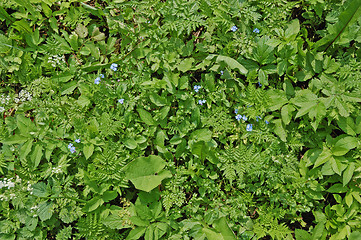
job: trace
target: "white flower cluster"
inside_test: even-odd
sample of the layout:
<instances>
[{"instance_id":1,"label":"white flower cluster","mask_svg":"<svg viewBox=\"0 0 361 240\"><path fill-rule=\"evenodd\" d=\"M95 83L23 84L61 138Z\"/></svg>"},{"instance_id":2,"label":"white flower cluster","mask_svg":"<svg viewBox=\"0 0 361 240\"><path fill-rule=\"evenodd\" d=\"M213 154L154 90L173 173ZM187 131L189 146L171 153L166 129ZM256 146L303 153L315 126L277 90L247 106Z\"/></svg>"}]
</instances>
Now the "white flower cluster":
<instances>
[{"instance_id":1,"label":"white flower cluster","mask_svg":"<svg viewBox=\"0 0 361 240\"><path fill-rule=\"evenodd\" d=\"M3 181L0 181L0 189L4 188L2 187L7 187L9 189L14 187L15 186L15 182L11 181L14 179L12 178L8 179L6 178L5 177Z\"/></svg>"},{"instance_id":2,"label":"white flower cluster","mask_svg":"<svg viewBox=\"0 0 361 240\"><path fill-rule=\"evenodd\" d=\"M18 95L19 96L14 99L15 103L23 102L27 101L31 101L32 100L32 96L31 95L28 91L24 90L21 90Z\"/></svg>"},{"instance_id":3,"label":"white flower cluster","mask_svg":"<svg viewBox=\"0 0 361 240\"><path fill-rule=\"evenodd\" d=\"M35 206L34 206L30 208L30 212L33 213L37 212L39 208L36 204ZM33 217L37 217L37 214L33 214Z\"/></svg>"},{"instance_id":4,"label":"white flower cluster","mask_svg":"<svg viewBox=\"0 0 361 240\"><path fill-rule=\"evenodd\" d=\"M32 186L29 181L27 183L28 185L26 190L30 192L30 194L33 194L32 190L33 192L33 190Z\"/></svg>"},{"instance_id":5,"label":"white flower cluster","mask_svg":"<svg viewBox=\"0 0 361 240\"><path fill-rule=\"evenodd\" d=\"M56 173L62 173L62 169L60 168L63 166L59 166L57 167L53 167L52 169L52 173L58 174Z\"/></svg>"},{"instance_id":6,"label":"white flower cluster","mask_svg":"<svg viewBox=\"0 0 361 240\"><path fill-rule=\"evenodd\" d=\"M10 100L11 102L11 97L9 95L5 96L6 95L1 95L0 98L0 102L2 105L6 105L9 104ZM5 110L6 109L2 106L0 106L0 113L4 112Z\"/></svg>"},{"instance_id":7,"label":"white flower cluster","mask_svg":"<svg viewBox=\"0 0 361 240\"><path fill-rule=\"evenodd\" d=\"M48 59L48 63L51 63L52 67L56 67L61 65L61 62L65 63L65 58L63 54L63 56L59 55L52 55L54 56L50 56Z\"/></svg>"}]
</instances>

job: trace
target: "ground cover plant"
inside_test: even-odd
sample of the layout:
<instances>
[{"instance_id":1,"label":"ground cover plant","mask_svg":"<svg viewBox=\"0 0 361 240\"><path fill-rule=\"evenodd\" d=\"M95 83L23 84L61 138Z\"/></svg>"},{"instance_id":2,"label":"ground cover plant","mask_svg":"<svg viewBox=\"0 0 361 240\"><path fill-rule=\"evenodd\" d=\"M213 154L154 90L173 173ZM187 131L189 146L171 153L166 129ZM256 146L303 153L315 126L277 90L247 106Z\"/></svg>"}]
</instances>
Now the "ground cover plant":
<instances>
[{"instance_id":1,"label":"ground cover plant","mask_svg":"<svg viewBox=\"0 0 361 240\"><path fill-rule=\"evenodd\" d=\"M290 239L303 240L334 239L361 240L361 113L361 0L237 0L153 0L137 1L115 0L1 0L0 5L0 140L0 239L128 239L182 239L209 240Z\"/></svg>"}]
</instances>

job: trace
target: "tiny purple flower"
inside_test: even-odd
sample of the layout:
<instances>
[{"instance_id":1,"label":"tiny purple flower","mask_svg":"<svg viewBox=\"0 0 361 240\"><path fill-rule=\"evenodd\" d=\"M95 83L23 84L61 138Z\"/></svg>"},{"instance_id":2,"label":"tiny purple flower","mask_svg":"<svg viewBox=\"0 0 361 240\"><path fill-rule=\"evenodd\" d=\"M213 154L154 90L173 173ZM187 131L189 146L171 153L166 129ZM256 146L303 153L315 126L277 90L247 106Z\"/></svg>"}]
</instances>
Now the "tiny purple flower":
<instances>
[{"instance_id":1,"label":"tiny purple flower","mask_svg":"<svg viewBox=\"0 0 361 240\"><path fill-rule=\"evenodd\" d=\"M234 112L236 114L238 114L238 109L235 109Z\"/></svg>"},{"instance_id":2,"label":"tiny purple flower","mask_svg":"<svg viewBox=\"0 0 361 240\"><path fill-rule=\"evenodd\" d=\"M255 28L253 31L253 32L258 34L260 31L258 28Z\"/></svg>"},{"instance_id":3,"label":"tiny purple flower","mask_svg":"<svg viewBox=\"0 0 361 240\"><path fill-rule=\"evenodd\" d=\"M261 87L262 87L262 85L259 81L258 83L258 86Z\"/></svg>"},{"instance_id":4,"label":"tiny purple flower","mask_svg":"<svg viewBox=\"0 0 361 240\"><path fill-rule=\"evenodd\" d=\"M223 72L221 69L220 74L223 75L224 71Z\"/></svg>"},{"instance_id":5,"label":"tiny purple flower","mask_svg":"<svg viewBox=\"0 0 361 240\"><path fill-rule=\"evenodd\" d=\"M239 29L235 26L234 25L231 29L231 31L235 32L236 31Z\"/></svg>"},{"instance_id":6,"label":"tiny purple flower","mask_svg":"<svg viewBox=\"0 0 361 240\"><path fill-rule=\"evenodd\" d=\"M77 143L80 143L82 141L79 139L75 139L76 144Z\"/></svg>"},{"instance_id":7,"label":"tiny purple flower","mask_svg":"<svg viewBox=\"0 0 361 240\"><path fill-rule=\"evenodd\" d=\"M94 82L95 84L99 84L101 80L100 77L97 77Z\"/></svg>"},{"instance_id":8,"label":"tiny purple flower","mask_svg":"<svg viewBox=\"0 0 361 240\"><path fill-rule=\"evenodd\" d=\"M236 120L240 121L239 120L243 117L242 116L238 114L238 115L235 116Z\"/></svg>"},{"instance_id":9,"label":"tiny purple flower","mask_svg":"<svg viewBox=\"0 0 361 240\"><path fill-rule=\"evenodd\" d=\"M75 153L76 152L75 147L71 147L70 149L71 153Z\"/></svg>"},{"instance_id":10,"label":"tiny purple flower","mask_svg":"<svg viewBox=\"0 0 361 240\"><path fill-rule=\"evenodd\" d=\"M102 78L104 78L104 75L102 74L98 75Z\"/></svg>"},{"instance_id":11,"label":"tiny purple flower","mask_svg":"<svg viewBox=\"0 0 361 240\"><path fill-rule=\"evenodd\" d=\"M200 100L199 99L198 104L203 105L205 102L206 104L206 100Z\"/></svg>"},{"instance_id":12,"label":"tiny purple flower","mask_svg":"<svg viewBox=\"0 0 361 240\"><path fill-rule=\"evenodd\" d=\"M118 64L114 63L112 63L110 67L111 70L116 71L117 71Z\"/></svg>"},{"instance_id":13,"label":"tiny purple flower","mask_svg":"<svg viewBox=\"0 0 361 240\"><path fill-rule=\"evenodd\" d=\"M194 87L194 91L197 92L198 92L201 87L200 85L195 85Z\"/></svg>"},{"instance_id":14,"label":"tiny purple flower","mask_svg":"<svg viewBox=\"0 0 361 240\"><path fill-rule=\"evenodd\" d=\"M118 99L118 103L123 104L124 103L124 99Z\"/></svg>"},{"instance_id":15,"label":"tiny purple flower","mask_svg":"<svg viewBox=\"0 0 361 240\"><path fill-rule=\"evenodd\" d=\"M256 116L256 120L258 123L259 119L263 119L259 116Z\"/></svg>"},{"instance_id":16,"label":"tiny purple flower","mask_svg":"<svg viewBox=\"0 0 361 240\"><path fill-rule=\"evenodd\" d=\"M247 124L246 131L252 131L253 125L251 124Z\"/></svg>"}]
</instances>

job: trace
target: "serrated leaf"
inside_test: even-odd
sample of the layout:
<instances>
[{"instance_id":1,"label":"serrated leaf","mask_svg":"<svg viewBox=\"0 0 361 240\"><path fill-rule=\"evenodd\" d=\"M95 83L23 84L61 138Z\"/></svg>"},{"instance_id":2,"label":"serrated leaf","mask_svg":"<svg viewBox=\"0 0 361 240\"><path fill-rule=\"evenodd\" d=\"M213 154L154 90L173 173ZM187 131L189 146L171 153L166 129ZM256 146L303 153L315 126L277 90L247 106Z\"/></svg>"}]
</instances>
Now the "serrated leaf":
<instances>
[{"instance_id":1,"label":"serrated leaf","mask_svg":"<svg viewBox=\"0 0 361 240\"><path fill-rule=\"evenodd\" d=\"M29 138L18 134L14 135L12 135L12 136L2 141L3 144L11 145L14 144L20 144L25 142L30 139Z\"/></svg>"},{"instance_id":2,"label":"serrated leaf","mask_svg":"<svg viewBox=\"0 0 361 240\"><path fill-rule=\"evenodd\" d=\"M49 192L48 192L46 184L42 182L38 182L38 183L32 185L33 190L32 191L34 196L41 197L47 197L49 194Z\"/></svg>"},{"instance_id":3,"label":"serrated leaf","mask_svg":"<svg viewBox=\"0 0 361 240\"><path fill-rule=\"evenodd\" d=\"M37 212L39 217L42 220L40 221L45 221L51 218L53 213L53 203L51 202L43 202L38 205L39 208Z\"/></svg>"},{"instance_id":4,"label":"serrated leaf","mask_svg":"<svg viewBox=\"0 0 361 240\"><path fill-rule=\"evenodd\" d=\"M103 219L102 222L103 224L112 229L120 229L132 227L130 225L126 223L126 218L117 214L112 214Z\"/></svg>"}]
</instances>

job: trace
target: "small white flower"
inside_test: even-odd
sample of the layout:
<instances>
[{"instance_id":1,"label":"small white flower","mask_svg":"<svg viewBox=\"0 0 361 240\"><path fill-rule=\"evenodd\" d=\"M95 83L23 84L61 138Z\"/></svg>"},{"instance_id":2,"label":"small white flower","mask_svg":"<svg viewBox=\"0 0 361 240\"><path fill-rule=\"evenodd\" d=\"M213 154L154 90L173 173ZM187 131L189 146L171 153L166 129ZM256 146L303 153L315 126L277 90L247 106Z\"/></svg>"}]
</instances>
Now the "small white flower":
<instances>
[{"instance_id":1,"label":"small white flower","mask_svg":"<svg viewBox=\"0 0 361 240\"><path fill-rule=\"evenodd\" d=\"M5 110L5 108L4 107L0 107L0 113L4 112Z\"/></svg>"}]
</instances>

